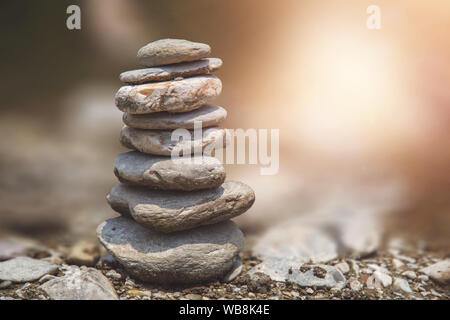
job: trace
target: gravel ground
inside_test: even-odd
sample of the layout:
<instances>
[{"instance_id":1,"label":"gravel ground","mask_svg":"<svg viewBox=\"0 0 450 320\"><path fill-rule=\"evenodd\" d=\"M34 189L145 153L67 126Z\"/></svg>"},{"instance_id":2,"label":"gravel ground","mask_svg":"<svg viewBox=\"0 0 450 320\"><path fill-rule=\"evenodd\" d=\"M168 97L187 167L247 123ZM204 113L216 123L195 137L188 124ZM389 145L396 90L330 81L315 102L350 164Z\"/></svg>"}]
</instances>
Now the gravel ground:
<instances>
[{"instance_id":1,"label":"gravel ground","mask_svg":"<svg viewBox=\"0 0 450 320\"><path fill-rule=\"evenodd\" d=\"M191 287L162 287L141 283L132 279L126 275L125 271L114 263L103 260L97 264L97 268L111 281L120 299L125 300L175 300L179 299L196 300L232 299L290 300L329 299L370 299L377 300L381 299L396 300L404 299L423 300L448 300L450 296L450 286L439 284L427 278L417 270L438 261L442 258L420 250L399 253L388 250L364 259L337 259L326 264L334 265L344 262L349 268L343 272L347 280L346 286L341 289L325 289L313 287L301 287L294 283L273 281L267 276L260 274L257 281L253 280L245 273L260 262L248 250L242 252L243 270L239 276L229 283L215 282L210 284ZM30 283L12 284L0 284L0 300L11 299L32 299L45 300L49 297L37 287L41 284L38 280ZM399 277L406 280L413 292L407 293L397 290L392 286L377 288L369 288L366 282L376 268L384 268L392 278ZM41 253L32 253L34 258L42 258L47 256ZM402 261L402 266L395 266L394 262ZM62 276L61 270L56 276ZM358 283L361 288L357 291Z\"/></svg>"}]
</instances>

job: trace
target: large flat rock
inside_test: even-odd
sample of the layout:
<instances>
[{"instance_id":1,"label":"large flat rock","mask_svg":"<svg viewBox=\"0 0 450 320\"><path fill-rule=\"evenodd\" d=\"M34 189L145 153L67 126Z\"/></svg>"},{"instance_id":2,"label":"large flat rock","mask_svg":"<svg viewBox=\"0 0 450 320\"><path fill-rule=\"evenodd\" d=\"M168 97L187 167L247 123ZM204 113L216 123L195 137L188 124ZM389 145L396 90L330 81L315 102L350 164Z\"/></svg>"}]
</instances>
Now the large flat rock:
<instances>
[{"instance_id":1,"label":"large flat rock","mask_svg":"<svg viewBox=\"0 0 450 320\"><path fill-rule=\"evenodd\" d=\"M130 149L139 151L143 153L156 155L171 156L173 152L178 155L198 154L201 152L216 149L221 149L226 146L228 137L225 129L214 127L203 129L201 137L197 137L192 130L186 132L189 134L185 137L174 136L172 141L173 131L167 130L149 130L137 129L126 126L121 129L120 137L120 141L123 146ZM206 153L210 155L213 153Z\"/></svg>"},{"instance_id":2,"label":"large flat rock","mask_svg":"<svg viewBox=\"0 0 450 320\"><path fill-rule=\"evenodd\" d=\"M116 106L122 111L133 114L145 114L164 111L175 112L184 112L196 109L209 102L221 93L222 85L220 79L211 75L206 75L202 76L198 76L177 80L124 86L120 88L116 94L115 99Z\"/></svg>"},{"instance_id":3,"label":"large flat rock","mask_svg":"<svg viewBox=\"0 0 450 320\"><path fill-rule=\"evenodd\" d=\"M182 128L189 129L194 129L194 122L200 122L203 128L217 125L226 118L227 112L223 107L207 104L197 109L182 113L178 113L160 112L147 115L135 115L127 113L124 113L123 117L123 121L127 126L140 129L145 129L162 130Z\"/></svg>"},{"instance_id":4,"label":"large flat rock","mask_svg":"<svg viewBox=\"0 0 450 320\"><path fill-rule=\"evenodd\" d=\"M162 65L198 60L209 56L211 49L209 45L182 39L161 39L150 43L139 49L137 56L139 63L147 67Z\"/></svg>"},{"instance_id":5,"label":"large flat rock","mask_svg":"<svg viewBox=\"0 0 450 320\"><path fill-rule=\"evenodd\" d=\"M53 274L57 272L59 266L45 261L34 259L27 257L18 257L13 259L2 262L0 262L0 280L6 281L19 282L27 282L36 280L47 274Z\"/></svg>"},{"instance_id":6,"label":"large flat rock","mask_svg":"<svg viewBox=\"0 0 450 320\"><path fill-rule=\"evenodd\" d=\"M130 84L140 84L148 82L172 80L179 77L183 77L183 78L192 76L210 74L219 69L222 65L222 60L218 58L208 58L200 60L154 67L127 71L120 74L120 81Z\"/></svg>"},{"instance_id":7,"label":"large flat rock","mask_svg":"<svg viewBox=\"0 0 450 320\"><path fill-rule=\"evenodd\" d=\"M118 155L115 161L114 172L118 179L123 183L165 190L183 190L188 191L218 187L225 181L225 169L219 160L213 157L203 156L188 158L177 158L171 159L166 157L150 155L137 152L129 152Z\"/></svg>"},{"instance_id":8,"label":"large flat rock","mask_svg":"<svg viewBox=\"0 0 450 320\"><path fill-rule=\"evenodd\" d=\"M104 222L97 229L97 235L100 241L111 255L133 276L143 281L161 284L185 284L200 283L222 279L232 268L243 244L243 234L233 222L227 221L213 225L200 227L195 229L168 234L160 233L144 228L130 219L119 217Z\"/></svg>"},{"instance_id":9,"label":"large flat rock","mask_svg":"<svg viewBox=\"0 0 450 320\"><path fill-rule=\"evenodd\" d=\"M144 227L166 233L195 228L202 225L209 225L228 220L245 212L253 205L255 198L253 190L242 182L228 181L216 189L208 189L189 192L179 191L165 191L153 190L142 187L134 187L119 183L111 189L107 197L107 201L114 210L125 216L132 218Z\"/></svg>"}]
</instances>

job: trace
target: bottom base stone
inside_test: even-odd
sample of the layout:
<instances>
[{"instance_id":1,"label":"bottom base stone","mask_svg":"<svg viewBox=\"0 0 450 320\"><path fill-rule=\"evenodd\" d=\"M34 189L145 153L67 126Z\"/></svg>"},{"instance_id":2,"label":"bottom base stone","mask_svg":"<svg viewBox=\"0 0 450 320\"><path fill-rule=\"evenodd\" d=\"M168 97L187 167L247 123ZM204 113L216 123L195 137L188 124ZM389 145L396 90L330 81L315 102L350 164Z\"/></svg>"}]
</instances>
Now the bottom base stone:
<instances>
[{"instance_id":1,"label":"bottom base stone","mask_svg":"<svg viewBox=\"0 0 450 320\"><path fill-rule=\"evenodd\" d=\"M142 281L165 285L203 283L223 279L236 264L239 252L242 248L243 242L243 235L234 222L228 221L184 231L165 234L157 232L144 228L131 219L123 217L117 217L103 222L97 229L97 236L102 244L113 257L134 277Z\"/></svg>"}]
</instances>

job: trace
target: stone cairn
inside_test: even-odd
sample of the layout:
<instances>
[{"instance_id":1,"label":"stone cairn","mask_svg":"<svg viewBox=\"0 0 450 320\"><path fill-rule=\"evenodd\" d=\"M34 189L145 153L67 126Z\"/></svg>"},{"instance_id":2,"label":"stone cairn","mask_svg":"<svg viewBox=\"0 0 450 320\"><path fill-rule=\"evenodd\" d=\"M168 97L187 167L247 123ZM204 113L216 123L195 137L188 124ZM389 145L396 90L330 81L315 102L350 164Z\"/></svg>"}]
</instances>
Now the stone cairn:
<instances>
[{"instance_id":1,"label":"stone cairn","mask_svg":"<svg viewBox=\"0 0 450 320\"><path fill-rule=\"evenodd\" d=\"M161 284L179 284L202 283L218 280L229 280L237 275L243 267L238 255L243 245L243 234L230 219L243 213L251 207L255 199L253 190L242 182L225 181L225 171L221 162L215 157L195 153L194 158L170 156L175 147L190 155L196 150L203 150L220 141L226 141L226 130L216 127L228 114L224 108L207 103L221 93L221 81L210 73L221 67L222 61L217 58L207 58L211 50L209 45L176 39L164 39L147 44L138 51L137 59L146 68L122 73L119 79L127 84L119 89L116 95L116 105L124 114L120 141L122 145L135 151L120 154L115 161L114 172L120 182L112 188L107 196L108 205L122 216L104 221L97 229L97 236L104 247L132 276L143 281ZM191 140L171 141L172 131L179 128L190 130ZM200 121L204 129L200 138L192 130Z\"/></svg>"}]
</instances>

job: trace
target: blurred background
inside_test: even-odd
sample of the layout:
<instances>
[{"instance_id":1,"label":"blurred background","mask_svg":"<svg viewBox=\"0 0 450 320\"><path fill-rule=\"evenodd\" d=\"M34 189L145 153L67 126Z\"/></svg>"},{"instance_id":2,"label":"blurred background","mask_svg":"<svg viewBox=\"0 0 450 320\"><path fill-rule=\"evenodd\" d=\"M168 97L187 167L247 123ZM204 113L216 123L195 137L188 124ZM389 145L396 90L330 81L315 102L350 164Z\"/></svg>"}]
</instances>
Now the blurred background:
<instances>
[{"instance_id":1,"label":"blurred background","mask_svg":"<svg viewBox=\"0 0 450 320\"><path fill-rule=\"evenodd\" d=\"M280 170L276 176L260 176L258 166L227 165L228 179L238 179L250 185L256 191L256 203L249 212L236 219L251 243L270 229L291 219L301 228L307 226L325 231L348 250L361 250L380 245L387 239L400 236L411 241L426 241L428 248L448 255L450 243L450 2L446 0L423 1L419 0L339 0L227 1L207 0L173 1L155 0L31 1L4 1L0 4L1 62L0 155L0 235L16 234L52 242L70 243L83 238L95 238L95 227L103 220L114 215L104 197L116 181L112 169L116 154L127 151L118 142L122 114L114 105L114 94L121 85L118 78L121 72L139 67L135 58L138 49L147 43L162 38L181 38L211 44L213 57L220 57L225 65L216 73L223 83L223 91L216 103L228 109L228 118L222 125L229 128L251 128L280 129ZM68 31L66 9L72 3L81 7L81 30ZM366 26L368 5L378 5L381 10L381 30L369 30Z\"/></svg>"}]
</instances>

